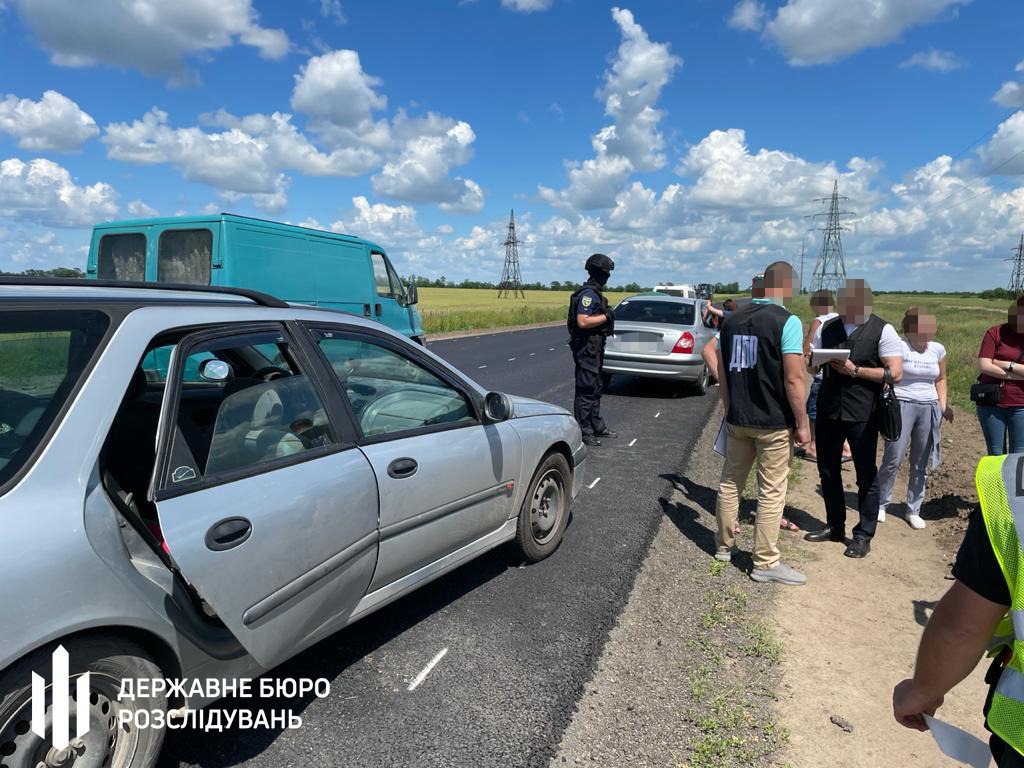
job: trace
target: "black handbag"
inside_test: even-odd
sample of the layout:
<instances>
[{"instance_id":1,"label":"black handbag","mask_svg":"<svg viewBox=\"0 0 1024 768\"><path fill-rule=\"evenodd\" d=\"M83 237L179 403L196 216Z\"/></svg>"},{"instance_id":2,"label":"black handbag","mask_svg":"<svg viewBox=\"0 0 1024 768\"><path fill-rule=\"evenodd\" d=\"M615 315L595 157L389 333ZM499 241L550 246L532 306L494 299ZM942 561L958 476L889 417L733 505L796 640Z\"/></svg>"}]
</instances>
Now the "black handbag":
<instances>
[{"instance_id":1,"label":"black handbag","mask_svg":"<svg viewBox=\"0 0 1024 768\"><path fill-rule=\"evenodd\" d=\"M971 386L970 391L970 398L976 405L985 406L997 406L1000 401L1003 385L1000 381L996 383L976 383Z\"/></svg>"},{"instance_id":2,"label":"black handbag","mask_svg":"<svg viewBox=\"0 0 1024 768\"><path fill-rule=\"evenodd\" d=\"M878 403L876 411L879 433L883 439L889 442L894 442L900 439L902 428L902 419L900 403L896 397L893 386L893 381L890 369L886 365L883 380L883 388Z\"/></svg>"}]
</instances>

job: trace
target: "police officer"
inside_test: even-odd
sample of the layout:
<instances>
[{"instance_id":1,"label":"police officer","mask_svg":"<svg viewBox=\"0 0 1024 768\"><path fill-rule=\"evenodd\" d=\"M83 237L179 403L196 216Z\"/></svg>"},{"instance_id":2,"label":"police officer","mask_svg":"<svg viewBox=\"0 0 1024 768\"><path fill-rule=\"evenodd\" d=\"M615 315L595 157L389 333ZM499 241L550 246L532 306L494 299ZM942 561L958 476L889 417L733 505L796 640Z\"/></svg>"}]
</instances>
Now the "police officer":
<instances>
[{"instance_id":1,"label":"police officer","mask_svg":"<svg viewBox=\"0 0 1024 768\"><path fill-rule=\"evenodd\" d=\"M614 313L603 294L603 290L614 267L614 260L603 254L595 253L584 264L590 278L570 298L567 324L570 335L570 346L575 364L575 385L574 414L582 430L584 443L591 446L601 446L600 437L619 437L607 427L600 414L600 401L602 390L602 365L606 338L614 331Z\"/></svg>"},{"instance_id":2,"label":"police officer","mask_svg":"<svg viewBox=\"0 0 1024 768\"><path fill-rule=\"evenodd\" d=\"M905 727L927 731L924 714L933 715L948 692L971 672L986 650L993 658L986 680L991 687L985 709L985 726L992 734L989 745L999 768L1024 768L1024 622L1019 621L1024 604L1024 561L1021 557L1021 543L1024 537L1024 492L1020 491L1024 467L1024 454L983 458L977 471L977 484L981 506L973 513L952 573L956 581L936 607L922 635L913 678L899 683L893 693L894 717Z\"/></svg>"}]
</instances>

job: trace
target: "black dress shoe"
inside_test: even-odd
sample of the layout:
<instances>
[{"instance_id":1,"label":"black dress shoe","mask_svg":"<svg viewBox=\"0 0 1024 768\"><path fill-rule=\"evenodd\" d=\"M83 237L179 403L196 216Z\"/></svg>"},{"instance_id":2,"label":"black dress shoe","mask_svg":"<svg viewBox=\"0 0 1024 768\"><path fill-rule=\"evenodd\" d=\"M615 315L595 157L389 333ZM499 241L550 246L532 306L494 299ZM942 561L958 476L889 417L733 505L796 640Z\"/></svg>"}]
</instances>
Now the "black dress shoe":
<instances>
[{"instance_id":1,"label":"black dress shoe","mask_svg":"<svg viewBox=\"0 0 1024 768\"><path fill-rule=\"evenodd\" d=\"M612 430L606 428L602 431L595 432L595 437L614 438L618 438L619 434Z\"/></svg>"},{"instance_id":2,"label":"black dress shoe","mask_svg":"<svg viewBox=\"0 0 1024 768\"><path fill-rule=\"evenodd\" d=\"M843 532L835 532L829 527L824 528L807 534L803 537L806 541L815 543L828 541L841 543L845 541L845 536Z\"/></svg>"},{"instance_id":3,"label":"black dress shoe","mask_svg":"<svg viewBox=\"0 0 1024 768\"><path fill-rule=\"evenodd\" d=\"M582 441L586 445L596 447L601 446L602 442L594 435L584 435Z\"/></svg>"},{"instance_id":4,"label":"black dress shoe","mask_svg":"<svg viewBox=\"0 0 1024 768\"><path fill-rule=\"evenodd\" d=\"M864 558L870 552L870 540L862 537L855 537L844 552L844 555L851 558Z\"/></svg>"}]
</instances>

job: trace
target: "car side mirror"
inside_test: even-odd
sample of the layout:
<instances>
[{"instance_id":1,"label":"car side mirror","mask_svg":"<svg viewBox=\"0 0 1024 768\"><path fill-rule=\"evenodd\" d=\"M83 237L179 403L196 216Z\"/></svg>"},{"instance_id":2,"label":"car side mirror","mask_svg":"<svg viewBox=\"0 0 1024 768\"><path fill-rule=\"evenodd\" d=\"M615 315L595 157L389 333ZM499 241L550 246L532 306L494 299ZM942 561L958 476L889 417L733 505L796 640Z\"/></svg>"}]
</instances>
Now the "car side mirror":
<instances>
[{"instance_id":1,"label":"car side mirror","mask_svg":"<svg viewBox=\"0 0 1024 768\"><path fill-rule=\"evenodd\" d=\"M418 290L416 284L406 286L406 305L414 305L418 303Z\"/></svg>"},{"instance_id":2,"label":"car side mirror","mask_svg":"<svg viewBox=\"0 0 1024 768\"><path fill-rule=\"evenodd\" d=\"M219 383L226 381L232 377L233 372L231 367L228 363L218 359L208 359L201 362L198 369L198 374L200 378L206 381Z\"/></svg>"},{"instance_id":3,"label":"car side mirror","mask_svg":"<svg viewBox=\"0 0 1024 768\"><path fill-rule=\"evenodd\" d=\"M484 403L484 414L488 423L496 423L505 421L513 417L513 408L511 400L507 395L499 392L491 392L486 395Z\"/></svg>"}]
</instances>

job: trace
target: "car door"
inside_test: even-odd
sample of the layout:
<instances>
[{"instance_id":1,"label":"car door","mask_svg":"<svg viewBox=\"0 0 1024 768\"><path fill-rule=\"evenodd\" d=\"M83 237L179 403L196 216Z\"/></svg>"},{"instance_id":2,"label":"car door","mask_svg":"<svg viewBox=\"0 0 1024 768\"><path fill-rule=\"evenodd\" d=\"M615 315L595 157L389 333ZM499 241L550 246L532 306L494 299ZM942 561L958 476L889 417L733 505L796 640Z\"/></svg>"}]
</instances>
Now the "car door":
<instances>
[{"instance_id":1,"label":"car door","mask_svg":"<svg viewBox=\"0 0 1024 768\"><path fill-rule=\"evenodd\" d=\"M500 528L515 512L512 504L522 468L522 448L512 423L482 424L469 388L411 344L390 337L333 326L319 325L309 328L316 343L332 369L354 416L360 448L376 472L380 502L380 555L371 591L389 584Z\"/></svg>"},{"instance_id":2,"label":"car door","mask_svg":"<svg viewBox=\"0 0 1024 768\"><path fill-rule=\"evenodd\" d=\"M159 445L153 492L161 535L177 568L254 658L270 668L344 624L353 607L365 595L376 564L378 545L378 495L373 470L364 454L355 446L353 429L343 405L321 378L323 370L291 340L281 325L211 330L182 339L171 354L171 368L160 418ZM198 359L204 390L196 396L189 391L187 361ZM213 408L215 419L192 420L191 414Z\"/></svg>"},{"instance_id":3,"label":"car door","mask_svg":"<svg viewBox=\"0 0 1024 768\"><path fill-rule=\"evenodd\" d=\"M412 329L408 310L405 305L406 298L404 286L385 255L377 251L371 251L371 259L374 275L375 287L377 295L373 310L373 318L405 336L411 335Z\"/></svg>"}]
</instances>

